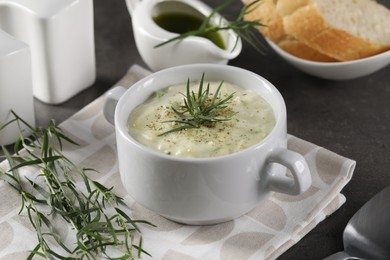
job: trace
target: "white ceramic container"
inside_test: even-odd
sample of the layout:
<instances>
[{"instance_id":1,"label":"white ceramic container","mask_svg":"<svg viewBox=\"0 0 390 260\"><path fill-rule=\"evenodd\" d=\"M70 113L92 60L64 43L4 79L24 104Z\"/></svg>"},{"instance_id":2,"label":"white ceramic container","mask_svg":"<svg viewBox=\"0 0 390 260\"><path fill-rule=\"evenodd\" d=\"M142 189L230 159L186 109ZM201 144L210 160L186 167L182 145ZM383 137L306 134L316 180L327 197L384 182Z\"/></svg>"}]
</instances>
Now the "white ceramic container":
<instances>
[{"instance_id":1,"label":"white ceramic container","mask_svg":"<svg viewBox=\"0 0 390 260\"><path fill-rule=\"evenodd\" d=\"M238 35L231 30L225 31L220 31L226 45L226 49L221 49L209 40L202 37L194 36L188 37L182 40L173 42L157 48L155 46L168 40L178 35L178 34L167 31L158 26L151 17L169 12L175 12L193 15L202 18L207 17L213 10L201 1L195 0L169 0L165 1L155 0L126 0L127 5L132 18L132 23L134 36L137 48L143 60L151 69L155 71L166 68L179 65L197 63L204 63L227 64L228 61L238 56L241 51L242 46L241 39L236 42ZM218 23L223 19L220 15L216 14L213 23Z\"/></svg>"},{"instance_id":2,"label":"white ceramic container","mask_svg":"<svg viewBox=\"0 0 390 260\"><path fill-rule=\"evenodd\" d=\"M108 92L104 109L104 113L107 119L115 124L120 175L124 186L132 197L139 203L147 208L172 220L189 224L211 224L231 220L251 210L268 197L274 191L295 195L303 193L311 184L311 176L305 159L299 154L287 149L286 112L285 104L282 97L276 88L269 82L260 76L246 70L226 65L204 64L194 64L175 67L157 72L141 80L127 90L121 87L115 88ZM215 81L223 80L242 87L252 89L268 101L273 109L276 119L276 126L263 141L245 150L224 156L209 158L181 158L164 154L146 147L137 142L127 131L127 123L130 112L137 106L142 103L157 90L164 88L172 84L184 83L189 79L199 79L204 71L206 80ZM286 168L291 169L292 177L286 177Z\"/></svg>"},{"instance_id":3,"label":"white ceramic container","mask_svg":"<svg viewBox=\"0 0 390 260\"><path fill-rule=\"evenodd\" d=\"M341 62L318 62L306 60L295 56L285 51L269 40L267 40L272 49L288 62L292 65L306 73L317 77L332 80L349 80L365 76L373 73L389 65L390 63L390 51L389 51L366 58L351 61Z\"/></svg>"},{"instance_id":4,"label":"white ceramic container","mask_svg":"<svg viewBox=\"0 0 390 260\"><path fill-rule=\"evenodd\" d=\"M34 128L35 125L35 119L32 89L31 62L30 50L28 46L0 30L0 114L0 127L14 118L10 111L13 110ZM7 145L15 142L21 132L16 122L15 122L0 131L0 145ZM21 131L27 131L26 127L22 127Z\"/></svg>"},{"instance_id":5,"label":"white ceramic container","mask_svg":"<svg viewBox=\"0 0 390 260\"><path fill-rule=\"evenodd\" d=\"M0 0L0 28L30 46L32 62L33 93L35 97L46 103L55 104L62 103L89 86L94 82L96 73L95 64L94 32L93 23L93 0ZM0 37L0 42L4 40Z\"/></svg>"}]
</instances>

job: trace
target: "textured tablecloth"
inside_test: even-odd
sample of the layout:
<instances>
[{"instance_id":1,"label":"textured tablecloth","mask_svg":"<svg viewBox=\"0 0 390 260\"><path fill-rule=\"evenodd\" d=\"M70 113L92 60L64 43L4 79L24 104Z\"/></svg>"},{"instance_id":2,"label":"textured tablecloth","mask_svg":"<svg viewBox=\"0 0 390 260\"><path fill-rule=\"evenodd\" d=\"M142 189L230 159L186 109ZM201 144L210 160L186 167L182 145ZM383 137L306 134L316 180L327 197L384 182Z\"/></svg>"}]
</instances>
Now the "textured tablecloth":
<instances>
[{"instance_id":1,"label":"textured tablecloth","mask_svg":"<svg viewBox=\"0 0 390 260\"><path fill-rule=\"evenodd\" d=\"M288 145L289 149L299 152L306 158L312 174L313 182L309 190L297 197L274 193L267 201L240 218L221 224L205 226L192 226L179 224L168 220L142 207L129 196L121 185L118 169L114 128L104 118L102 112L104 97L100 97L59 126L81 146L76 146L69 144L64 146L65 155L81 166L93 168L99 171L93 178L109 187L114 186L114 191L123 198L131 210L132 217L150 221L158 227L141 226L145 250L151 254L153 259L185 260L200 259L275 259L296 243L319 223L339 208L347 199L340 193L342 189L351 179L356 162L326 149L293 136L289 135ZM4 182L0 180L0 259L25 259L29 250L33 249L37 242L35 233L24 213L18 216L21 201L18 195ZM127 88L150 72L135 64L117 84ZM61 229L64 237L72 235L72 229L64 225ZM3 169L8 169L7 161L0 164Z\"/></svg>"}]
</instances>

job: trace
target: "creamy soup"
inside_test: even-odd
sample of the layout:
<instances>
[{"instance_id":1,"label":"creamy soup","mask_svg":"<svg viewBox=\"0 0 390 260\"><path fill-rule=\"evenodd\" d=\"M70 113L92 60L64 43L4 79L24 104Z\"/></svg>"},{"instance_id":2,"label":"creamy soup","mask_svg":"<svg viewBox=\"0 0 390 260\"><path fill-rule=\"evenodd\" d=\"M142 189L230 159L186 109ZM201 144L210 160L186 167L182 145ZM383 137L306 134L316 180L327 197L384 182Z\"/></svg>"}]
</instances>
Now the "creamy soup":
<instances>
[{"instance_id":1,"label":"creamy soup","mask_svg":"<svg viewBox=\"0 0 390 260\"><path fill-rule=\"evenodd\" d=\"M183 100L186 93L186 84L170 86L157 92L145 102L134 109L129 116L128 125L129 134L137 141L146 146L166 154L181 157L193 157L200 158L220 156L237 152L247 148L261 141L268 135L275 125L275 119L273 111L270 105L261 97L253 91L242 88L226 82L224 82L220 90L220 97L222 99L234 93L227 107L230 117L225 120L206 125L202 125L198 128L191 128L172 132L165 134L166 132L178 127L178 123L172 122L181 118L172 110L185 104ZM210 87L210 97L214 94L221 82L208 82ZM190 87L192 92L197 93L199 86L199 82L193 82Z\"/></svg>"}]
</instances>

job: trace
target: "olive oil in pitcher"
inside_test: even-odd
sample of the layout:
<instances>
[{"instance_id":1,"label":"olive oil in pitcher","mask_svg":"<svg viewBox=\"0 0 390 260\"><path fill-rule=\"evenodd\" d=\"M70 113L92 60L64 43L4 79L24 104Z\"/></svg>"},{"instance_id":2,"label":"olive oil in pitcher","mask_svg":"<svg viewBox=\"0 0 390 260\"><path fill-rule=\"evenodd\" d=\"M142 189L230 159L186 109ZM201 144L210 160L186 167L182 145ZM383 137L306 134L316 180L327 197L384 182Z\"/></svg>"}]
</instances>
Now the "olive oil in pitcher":
<instances>
[{"instance_id":1,"label":"olive oil in pitcher","mask_svg":"<svg viewBox=\"0 0 390 260\"><path fill-rule=\"evenodd\" d=\"M166 14L161 14L157 16L153 17L154 22L162 28L170 32L181 34L191 31L196 30L200 27L203 22L203 20L197 17L191 15L180 13L164 13ZM209 39L217 46L222 49L226 49L225 44L221 36L218 32L209 32L199 36Z\"/></svg>"}]
</instances>

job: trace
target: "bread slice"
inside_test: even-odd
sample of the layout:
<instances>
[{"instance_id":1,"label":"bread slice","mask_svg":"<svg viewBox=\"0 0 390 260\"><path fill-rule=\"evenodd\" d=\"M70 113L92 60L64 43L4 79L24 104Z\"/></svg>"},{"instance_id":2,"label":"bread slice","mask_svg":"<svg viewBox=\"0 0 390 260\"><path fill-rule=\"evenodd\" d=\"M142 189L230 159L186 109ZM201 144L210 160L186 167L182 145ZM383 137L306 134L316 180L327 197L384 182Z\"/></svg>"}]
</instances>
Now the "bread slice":
<instances>
[{"instance_id":1,"label":"bread slice","mask_svg":"<svg viewBox=\"0 0 390 260\"><path fill-rule=\"evenodd\" d=\"M287 0L292 2L288 6L287 4L279 5L277 0L263 0L255 6L257 7L245 15L245 20L259 20L266 26L260 26L257 28L264 36L278 45L278 46L291 54L304 59L315 61L327 62L336 60L309 47L296 39L290 35L287 35L283 23L283 16L288 15L300 7L306 5L311 0ZM252 0L243 0L244 4L248 5L254 1Z\"/></svg>"},{"instance_id":2,"label":"bread slice","mask_svg":"<svg viewBox=\"0 0 390 260\"><path fill-rule=\"evenodd\" d=\"M280 39L277 43L278 46L285 51L297 57L308 60L312 61L325 62L335 62L339 61L322 53L304 44L293 37L288 35L286 35L286 36Z\"/></svg>"},{"instance_id":3,"label":"bread slice","mask_svg":"<svg viewBox=\"0 0 390 260\"><path fill-rule=\"evenodd\" d=\"M279 0L277 2L279 13L283 18L283 25L286 34L290 35L302 43L317 51L335 59L343 61L347 61L371 56L390 49L390 10L375 1L369 0L309 0L298 6L295 4L291 7L292 0Z\"/></svg>"},{"instance_id":4,"label":"bread slice","mask_svg":"<svg viewBox=\"0 0 390 260\"><path fill-rule=\"evenodd\" d=\"M263 35L277 44L286 51L294 55L305 59L317 61L347 61L371 56L384 51L390 50L390 10L374 1L370 0L262 0L256 9L246 15L245 19L252 20L259 19L266 25L258 28ZM247 5L254 0L242 0Z\"/></svg>"},{"instance_id":5,"label":"bread slice","mask_svg":"<svg viewBox=\"0 0 390 260\"><path fill-rule=\"evenodd\" d=\"M249 11L245 16L245 20L252 21L259 20L266 26L260 26L256 28L266 37L270 40L276 43L281 39L286 36L283 23L283 17L278 14L276 7L276 0L262 0L254 6ZM248 5L255 0L243 0L244 4Z\"/></svg>"}]
</instances>

